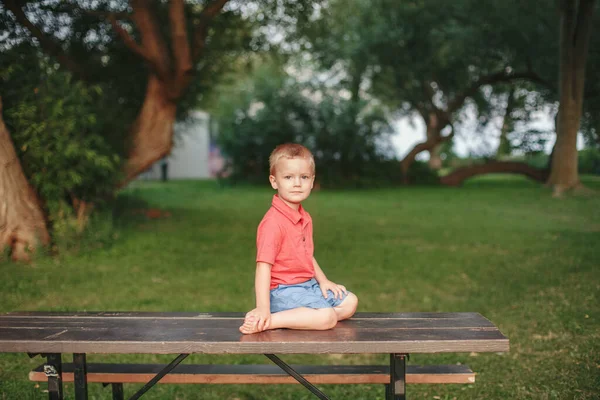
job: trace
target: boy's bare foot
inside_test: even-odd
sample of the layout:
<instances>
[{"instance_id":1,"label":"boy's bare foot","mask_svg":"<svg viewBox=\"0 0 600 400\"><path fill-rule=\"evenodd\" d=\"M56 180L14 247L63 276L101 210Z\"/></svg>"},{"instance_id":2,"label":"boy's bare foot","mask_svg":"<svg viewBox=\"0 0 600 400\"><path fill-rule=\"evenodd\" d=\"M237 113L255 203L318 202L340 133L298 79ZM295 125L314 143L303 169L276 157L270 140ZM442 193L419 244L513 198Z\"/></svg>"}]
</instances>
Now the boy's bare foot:
<instances>
[{"instance_id":1,"label":"boy's bare foot","mask_svg":"<svg viewBox=\"0 0 600 400\"><path fill-rule=\"evenodd\" d=\"M240 332L244 334L251 334L261 332L258 328L258 319L256 316L252 315L247 315L244 320L244 321L243 325L239 327Z\"/></svg>"}]
</instances>

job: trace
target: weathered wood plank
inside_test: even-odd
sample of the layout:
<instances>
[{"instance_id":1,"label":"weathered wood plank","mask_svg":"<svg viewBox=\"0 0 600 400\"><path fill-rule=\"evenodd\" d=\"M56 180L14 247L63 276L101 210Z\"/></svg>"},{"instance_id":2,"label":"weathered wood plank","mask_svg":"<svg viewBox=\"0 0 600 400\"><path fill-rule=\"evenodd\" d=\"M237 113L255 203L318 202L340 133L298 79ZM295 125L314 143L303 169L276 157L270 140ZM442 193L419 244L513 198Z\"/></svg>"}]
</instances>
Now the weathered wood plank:
<instances>
[{"instance_id":1,"label":"weathered wood plank","mask_svg":"<svg viewBox=\"0 0 600 400\"><path fill-rule=\"evenodd\" d=\"M183 353L263 353L267 352L286 353L360 353L464 352L508 351L508 339L489 321L477 313L445 313L443 318L435 318L436 313L412 313L386 314L381 318L372 313L363 318L361 314L349 320L340 322L336 328L326 331L273 330L253 335L241 335L237 329L243 319L231 315L213 314L209 317L191 313L183 318L180 313L137 313L133 316L97 313L42 313L26 312L0 316L0 351L6 352L135 353L155 353L160 354Z\"/></svg>"},{"instance_id":2,"label":"weathered wood plank","mask_svg":"<svg viewBox=\"0 0 600 400\"><path fill-rule=\"evenodd\" d=\"M259 334L242 336L228 330L214 331L215 335L212 340L202 332L187 331L147 333L132 331L126 335L122 332L58 331L42 332L50 336L41 336L40 332L31 330L7 332L0 328L0 352L56 353L147 353L154 354L199 353L224 354L230 353L251 354L276 353L286 354L299 353L424 353L447 352L497 352L508 351L508 340L500 332L477 330L452 331L452 337L444 331L437 330L431 331L421 330L422 335L415 337L411 331L391 332L369 332L344 335L337 334L333 331L317 332L301 335L296 331L270 331Z\"/></svg>"},{"instance_id":3,"label":"weathered wood plank","mask_svg":"<svg viewBox=\"0 0 600 400\"><path fill-rule=\"evenodd\" d=\"M180 319L176 318L168 319L111 319L93 318L89 319L83 318L56 318L42 317L34 318L19 317L7 319L0 318L0 328L26 328L31 329L54 328L66 329L77 327L114 329L115 327L122 328L136 328L159 327L163 329L184 328L208 330L213 329L237 329L243 322L243 318L229 319ZM472 319L353 319L339 322L335 329L451 329L474 328L488 328L497 329L491 322Z\"/></svg>"},{"instance_id":4,"label":"weathered wood plank","mask_svg":"<svg viewBox=\"0 0 600 400\"><path fill-rule=\"evenodd\" d=\"M173 383L180 384L294 384L299 383L275 365L194 365L184 364L178 366L158 383L165 384ZM291 366L313 384L388 384L390 379L388 366L360 365L348 365L344 366L334 365L304 366ZM88 382L113 383L146 383L156 375L164 366L159 364L89 364L87 371ZM406 375L407 383L454 383L458 384L473 383L476 375L465 365L440 365L420 366L408 365ZM30 381L47 381L42 365L29 373ZM63 364L63 382L73 382L73 364Z\"/></svg>"},{"instance_id":5,"label":"weathered wood plank","mask_svg":"<svg viewBox=\"0 0 600 400\"><path fill-rule=\"evenodd\" d=\"M41 316L73 318L81 317L96 318L124 318L133 319L164 318L166 319L179 318L183 319L188 318L196 319L205 318L215 319L244 318L245 313L237 312L206 313L188 312L135 312L113 311L96 312L92 311L80 312L51 312L29 311L20 311L18 312L11 312L0 315L0 318L7 317L28 317L37 318ZM357 313L352 319L444 319L448 318L453 319L459 319L472 318L486 320L479 313L467 312L405 312L403 313Z\"/></svg>"}]
</instances>

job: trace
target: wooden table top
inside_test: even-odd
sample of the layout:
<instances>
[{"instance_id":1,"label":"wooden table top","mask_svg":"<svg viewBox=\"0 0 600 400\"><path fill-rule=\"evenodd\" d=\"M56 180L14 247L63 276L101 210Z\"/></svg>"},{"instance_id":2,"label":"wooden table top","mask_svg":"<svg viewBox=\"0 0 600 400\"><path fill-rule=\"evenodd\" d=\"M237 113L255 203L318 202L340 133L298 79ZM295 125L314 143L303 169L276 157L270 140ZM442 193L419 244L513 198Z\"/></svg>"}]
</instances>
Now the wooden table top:
<instances>
[{"instance_id":1,"label":"wooden table top","mask_svg":"<svg viewBox=\"0 0 600 400\"><path fill-rule=\"evenodd\" d=\"M237 328L242 324L244 313L130 312L15 312L0 315L0 352L59 353L141 353L164 354L190 353L225 354L252 354L275 353L279 354L366 353L428 353L451 352L505 352L509 350L509 340L488 320L477 313L358 313L351 319L339 322L334 329L326 331L273 330L251 335L242 335Z\"/></svg>"}]
</instances>

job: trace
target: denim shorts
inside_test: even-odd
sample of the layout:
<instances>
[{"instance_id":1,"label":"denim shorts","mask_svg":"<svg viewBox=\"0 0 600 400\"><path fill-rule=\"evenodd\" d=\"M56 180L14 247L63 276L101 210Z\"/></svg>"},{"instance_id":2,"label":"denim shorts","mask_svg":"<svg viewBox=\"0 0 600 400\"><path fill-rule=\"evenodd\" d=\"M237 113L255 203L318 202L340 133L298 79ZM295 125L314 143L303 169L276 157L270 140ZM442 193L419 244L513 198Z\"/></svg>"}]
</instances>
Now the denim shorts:
<instances>
[{"instance_id":1,"label":"denim shorts","mask_svg":"<svg viewBox=\"0 0 600 400\"><path fill-rule=\"evenodd\" d=\"M274 313L291 309L302 307L317 309L335 307L341 304L347 295L342 292L342 299L335 298L332 291L328 289L328 297L324 299L319 285L315 278L301 283L289 285L280 285L270 291L270 303L271 313Z\"/></svg>"}]
</instances>

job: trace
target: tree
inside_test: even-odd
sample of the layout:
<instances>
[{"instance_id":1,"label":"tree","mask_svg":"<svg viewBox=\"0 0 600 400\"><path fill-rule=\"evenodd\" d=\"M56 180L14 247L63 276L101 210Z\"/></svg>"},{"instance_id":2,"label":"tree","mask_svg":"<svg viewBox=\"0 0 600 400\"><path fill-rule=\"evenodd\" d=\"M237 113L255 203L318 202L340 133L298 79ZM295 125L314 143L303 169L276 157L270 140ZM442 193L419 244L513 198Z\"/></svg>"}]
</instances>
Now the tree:
<instances>
[{"instance_id":1,"label":"tree","mask_svg":"<svg viewBox=\"0 0 600 400\"><path fill-rule=\"evenodd\" d=\"M0 245L8 244L12 250L12 257L16 260L29 260L29 253L42 245L47 245L50 239L39 199L25 177L16 153L8 130L2 117L2 102L0 97L0 193L4 194L0 199Z\"/></svg>"},{"instance_id":2,"label":"tree","mask_svg":"<svg viewBox=\"0 0 600 400\"><path fill-rule=\"evenodd\" d=\"M117 142L114 137L123 122L119 105L114 103L106 87L74 81L71 74L55 67L55 63L27 43L20 43L3 52L3 56L0 60L0 90L5 104L3 117L11 137L17 159L11 157L11 163L19 163L18 168L23 171L29 183L21 188L15 183L23 183L15 168L6 168L6 177L14 175L0 195L1 201L9 201L32 189L42 201L42 213L24 214L19 230L32 229L30 237L37 235L33 228L48 221L53 237L53 245L60 243L58 235L82 234L91 212L102 198L109 197L119 177L120 157L121 151L110 144ZM6 239L2 244L14 248L15 242L8 239L11 234L9 228L0 227L0 235ZM10 212L16 216L25 209L13 205ZM105 120L98 118L98 113L110 114L113 118ZM35 224L24 222L33 219L37 220ZM13 218L18 224L19 218Z\"/></svg>"},{"instance_id":3,"label":"tree","mask_svg":"<svg viewBox=\"0 0 600 400\"><path fill-rule=\"evenodd\" d=\"M353 69L363 71L370 95L382 100L399 115L418 115L426 123L426 141L415 146L401 162L401 168L405 177L416 156L423 151L429 151L431 168L441 167L439 155L440 146L452 138L456 124L465 117L468 104L480 112L491 106L486 91L491 86L509 83L517 85L524 81L531 81L544 85L547 81L540 76L537 67L545 60L550 48L541 38L546 38L549 14L547 9L543 13L534 5L516 1L501 1L487 2L484 8L480 2L469 0L451 2L434 0L425 2L400 2L388 0L357 1L332 1L324 12L320 25L335 24L331 29L316 29L307 35L312 50L318 53L317 59L329 61L324 66L346 66L346 76L352 76ZM360 24L361 35L354 34ZM324 39L318 32L328 32ZM363 68L351 68L360 64Z\"/></svg>"},{"instance_id":4,"label":"tree","mask_svg":"<svg viewBox=\"0 0 600 400\"><path fill-rule=\"evenodd\" d=\"M224 0L208 0L198 3L181 0L161 1L99 1L95 2L50 0L42 3L22 0L3 0L0 21L9 34L0 51L4 51L25 40L31 41L76 78L91 83L100 83L110 88L109 93L116 94L113 102L126 109L135 110L135 116L118 132L125 149L122 178L116 187L122 187L158 160L169 154L173 143L173 124L178 115L199 101L215 83L231 62L240 52L248 50L251 43L259 46L253 19L300 21L312 1L240 2ZM24 214L16 217L23 220L29 217ZM24 190L19 187L9 187L15 191ZM13 194L2 193L6 198ZM112 118L108 115L99 118Z\"/></svg>"},{"instance_id":5,"label":"tree","mask_svg":"<svg viewBox=\"0 0 600 400\"><path fill-rule=\"evenodd\" d=\"M559 195L566 190L577 188L581 186L578 174L577 151L577 135L579 130L582 113L585 84L585 75L589 44L592 30L592 23L595 0L560 0L560 46L559 61L560 65L559 80L559 97L560 103L557 120L556 143L553 152L550 175L547 182L553 189L555 195Z\"/></svg>"},{"instance_id":6,"label":"tree","mask_svg":"<svg viewBox=\"0 0 600 400\"><path fill-rule=\"evenodd\" d=\"M70 4L72 8L66 9L58 3L55 10L68 13L96 14L110 23L114 32L130 51L144 62L147 72L144 100L138 115L132 124L128 135L129 143L128 153L124 168L124 178L120 184L124 185L130 181L158 160L168 155L172 147L173 125L176 117L177 103L183 96L192 80L196 66L206 50L211 23L224 7L228 0L218 0L207 3L201 11L194 13L194 9L188 6L187 10L196 20L191 36L184 0L175 0L170 2L168 12L170 33L166 34L160 25L159 6L151 2L132 0L130 6L112 10L107 6L98 10L81 9L76 2ZM16 0L7 0L3 3L13 14L16 20L36 38L45 52L55 57L61 65L77 76L86 79L88 75L85 64L75 57L72 49L65 49L56 38L46 34L28 18L27 14Z\"/></svg>"}]
</instances>

